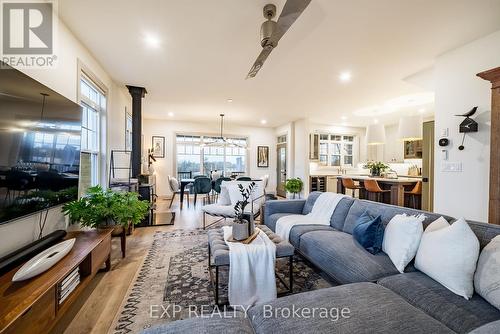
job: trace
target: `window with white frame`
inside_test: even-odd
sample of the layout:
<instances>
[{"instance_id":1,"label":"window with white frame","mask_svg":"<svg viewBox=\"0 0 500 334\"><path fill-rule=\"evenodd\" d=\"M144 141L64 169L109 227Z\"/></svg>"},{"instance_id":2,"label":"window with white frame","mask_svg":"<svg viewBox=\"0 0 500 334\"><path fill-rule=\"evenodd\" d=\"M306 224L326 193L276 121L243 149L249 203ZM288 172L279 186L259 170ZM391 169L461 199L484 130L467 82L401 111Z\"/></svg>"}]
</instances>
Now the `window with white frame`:
<instances>
[{"instance_id":1,"label":"window with white frame","mask_svg":"<svg viewBox=\"0 0 500 334\"><path fill-rule=\"evenodd\" d=\"M81 150L91 154L91 179L92 185L98 185L100 177L99 179L100 133L100 121L102 113L105 113L106 109L106 97L104 92L89 78L82 74L80 82L80 103L82 107L82 123L81 146Z\"/></svg>"},{"instance_id":2,"label":"window with white frame","mask_svg":"<svg viewBox=\"0 0 500 334\"><path fill-rule=\"evenodd\" d=\"M340 167L352 167L354 159L354 135L325 134L320 134L319 147L319 165L323 166Z\"/></svg>"},{"instance_id":3,"label":"window with white frame","mask_svg":"<svg viewBox=\"0 0 500 334\"><path fill-rule=\"evenodd\" d=\"M242 173L246 173L247 150L246 149L247 142L246 138L227 138L227 145L218 144L218 137L193 135L176 135L177 169L178 172L192 172L194 175L199 174L209 175L213 170L223 171L226 176L234 172Z\"/></svg>"}]
</instances>

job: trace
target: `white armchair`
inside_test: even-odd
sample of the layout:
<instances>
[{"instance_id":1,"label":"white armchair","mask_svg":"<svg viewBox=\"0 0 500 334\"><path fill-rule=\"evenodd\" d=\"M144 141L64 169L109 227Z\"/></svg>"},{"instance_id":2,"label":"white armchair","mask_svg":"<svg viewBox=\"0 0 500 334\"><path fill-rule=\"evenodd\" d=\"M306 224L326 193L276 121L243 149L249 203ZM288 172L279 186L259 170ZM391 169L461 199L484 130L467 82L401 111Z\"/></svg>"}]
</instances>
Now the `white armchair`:
<instances>
[{"instance_id":1,"label":"white armchair","mask_svg":"<svg viewBox=\"0 0 500 334\"><path fill-rule=\"evenodd\" d=\"M234 207L237 201L241 200L242 196L238 187L238 183L246 187L252 182L255 182L255 186L251 195L249 204L245 209L244 213L250 216L251 221L255 219L259 216L261 208L265 201L264 181L223 181L221 184L221 191L217 203L206 205L202 207L203 217L203 228L211 226L229 218L236 218ZM206 224L206 215L213 217L219 217L221 218L207 225Z\"/></svg>"}]
</instances>

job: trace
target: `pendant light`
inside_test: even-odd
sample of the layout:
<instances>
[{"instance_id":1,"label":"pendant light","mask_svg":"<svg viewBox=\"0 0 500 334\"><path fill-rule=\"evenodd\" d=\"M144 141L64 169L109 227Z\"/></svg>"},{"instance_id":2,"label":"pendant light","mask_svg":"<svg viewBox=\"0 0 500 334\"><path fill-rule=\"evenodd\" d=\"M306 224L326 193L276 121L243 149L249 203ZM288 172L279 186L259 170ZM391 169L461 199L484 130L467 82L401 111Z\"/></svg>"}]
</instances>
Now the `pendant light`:
<instances>
[{"instance_id":1,"label":"pendant light","mask_svg":"<svg viewBox=\"0 0 500 334\"><path fill-rule=\"evenodd\" d=\"M367 133L366 131L367 143L369 145L380 145L385 144L386 136L385 132L385 128L383 124L371 124L367 126Z\"/></svg>"},{"instance_id":2,"label":"pendant light","mask_svg":"<svg viewBox=\"0 0 500 334\"><path fill-rule=\"evenodd\" d=\"M423 121L422 116L418 115L413 116L405 116L400 118L399 123L398 133L401 140L408 141L412 141L421 140L423 137L423 132L422 125Z\"/></svg>"}]
</instances>

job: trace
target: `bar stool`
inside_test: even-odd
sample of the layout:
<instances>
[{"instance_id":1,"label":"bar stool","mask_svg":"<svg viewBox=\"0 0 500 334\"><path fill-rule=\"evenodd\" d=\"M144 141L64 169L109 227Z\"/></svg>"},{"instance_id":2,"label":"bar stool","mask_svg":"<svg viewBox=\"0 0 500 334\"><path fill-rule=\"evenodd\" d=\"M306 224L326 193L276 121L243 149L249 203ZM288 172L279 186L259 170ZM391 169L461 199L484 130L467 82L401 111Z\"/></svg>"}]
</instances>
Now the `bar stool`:
<instances>
[{"instance_id":1,"label":"bar stool","mask_svg":"<svg viewBox=\"0 0 500 334\"><path fill-rule=\"evenodd\" d=\"M357 185L356 185L352 178L342 178L342 184L344 187L344 188L352 190L352 197L356 197L355 195L355 191L358 190L358 199L359 197L359 190L364 188L363 186Z\"/></svg>"},{"instance_id":2,"label":"bar stool","mask_svg":"<svg viewBox=\"0 0 500 334\"><path fill-rule=\"evenodd\" d=\"M370 179L366 179L365 181L364 179L364 184L365 190L369 193L374 193L376 196L376 201L379 202L383 202L383 194L386 193L390 192L390 190L385 190L381 189L377 181L375 180Z\"/></svg>"},{"instance_id":3,"label":"bar stool","mask_svg":"<svg viewBox=\"0 0 500 334\"><path fill-rule=\"evenodd\" d=\"M414 209L417 209L416 204L416 199L417 197L421 197L422 193L422 183L421 181L417 181L417 182L411 191L405 191L405 195L409 195L409 199L413 200L412 201L412 206L410 206Z\"/></svg>"}]
</instances>

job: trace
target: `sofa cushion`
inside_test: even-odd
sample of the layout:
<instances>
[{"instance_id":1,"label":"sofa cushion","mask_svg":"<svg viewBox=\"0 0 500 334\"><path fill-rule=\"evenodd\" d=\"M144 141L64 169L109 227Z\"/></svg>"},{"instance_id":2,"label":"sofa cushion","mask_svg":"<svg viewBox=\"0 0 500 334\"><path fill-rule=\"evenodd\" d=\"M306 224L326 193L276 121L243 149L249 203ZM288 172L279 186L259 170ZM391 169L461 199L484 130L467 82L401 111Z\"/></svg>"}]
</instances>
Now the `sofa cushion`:
<instances>
[{"instance_id":1,"label":"sofa cushion","mask_svg":"<svg viewBox=\"0 0 500 334\"><path fill-rule=\"evenodd\" d=\"M275 232L276 230L276 223L280 218L285 216L292 215L292 213L275 213L268 216L265 222L265 225Z\"/></svg>"},{"instance_id":2,"label":"sofa cushion","mask_svg":"<svg viewBox=\"0 0 500 334\"><path fill-rule=\"evenodd\" d=\"M331 226L319 225L297 225L293 227L292 226L289 237L289 242L297 248L299 248L300 242L300 238L305 234L309 232L321 230L329 231L333 231L334 230Z\"/></svg>"},{"instance_id":3,"label":"sofa cushion","mask_svg":"<svg viewBox=\"0 0 500 334\"><path fill-rule=\"evenodd\" d=\"M348 213L351 207L355 200L356 199L354 199L350 197L344 197L343 199L339 201L332 216L330 221L330 225L334 228L338 230L342 230Z\"/></svg>"},{"instance_id":4,"label":"sofa cushion","mask_svg":"<svg viewBox=\"0 0 500 334\"><path fill-rule=\"evenodd\" d=\"M387 255L381 252L375 255L372 255L356 242L350 234L333 230L331 231L313 231L302 235L300 242L299 249L303 255L333 278L340 283L346 283L375 281L380 278L399 273Z\"/></svg>"},{"instance_id":5,"label":"sofa cushion","mask_svg":"<svg viewBox=\"0 0 500 334\"><path fill-rule=\"evenodd\" d=\"M451 329L458 333L466 333L489 322L500 320L500 311L491 305L478 295L474 294L472 298L467 300L462 297L455 294L440 284L421 272L412 272L384 278L378 281L379 284L390 289L401 296L411 304L417 307L444 324Z\"/></svg>"},{"instance_id":6,"label":"sofa cushion","mask_svg":"<svg viewBox=\"0 0 500 334\"><path fill-rule=\"evenodd\" d=\"M230 317L234 314L229 313L229 317L225 318L221 316L193 318L171 322L171 323L152 327L143 331L142 334L171 334L186 333L209 334L254 334L250 321L245 317Z\"/></svg>"},{"instance_id":7,"label":"sofa cushion","mask_svg":"<svg viewBox=\"0 0 500 334\"><path fill-rule=\"evenodd\" d=\"M500 321L495 321L482 326L478 328L477 328L471 332L468 333L470 334L496 334L500 333Z\"/></svg>"},{"instance_id":8,"label":"sofa cushion","mask_svg":"<svg viewBox=\"0 0 500 334\"><path fill-rule=\"evenodd\" d=\"M256 333L346 333L356 334L361 333L453 333L448 328L411 305L389 290L372 283L357 283L303 293L280 298L265 305L257 305L251 308L248 313ZM332 312L332 316L319 316L318 308L324 308ZM309 315L303 316L302 310L310 311ZM316 315L312 316L312 309L316 309ZM293 314L294 307L298 312ZM342 310L349 310L343 314ZM291 312L287 317L287 311Z\"/></svg>"},{"instance_id":9,"label":"sofa cushion","mask_svg":"<svg viewBox=\"0 0 500 334\"><path fill-rule=\"evenodd\" d=\"M362 215L364 211L368 210L373 215L380 215L385 226L396 215L405 213L409 215L418 215L423 213L426 217L423 223L424 228L429 224L440 217L442 216L437 214L396 206L374 202L363 200L355 200L350 209L346 217L345 223L341 231L352 234L353 229L356 224L357 218ZM449 222L452 218L444 216Z\"/></svg>"},{"instance_id":10,"label":"sofa cushion","mask_svg":"<svg viewBox=\"0 0 500 334\"><path fill-rule=\"evenodd\" d=\"M304 206L303 209L302 214L306 215L307 214L311 212L315 202L317 199L322 193L323 192L311 192L308 196Z\"/></svg>"}]
</instances>

